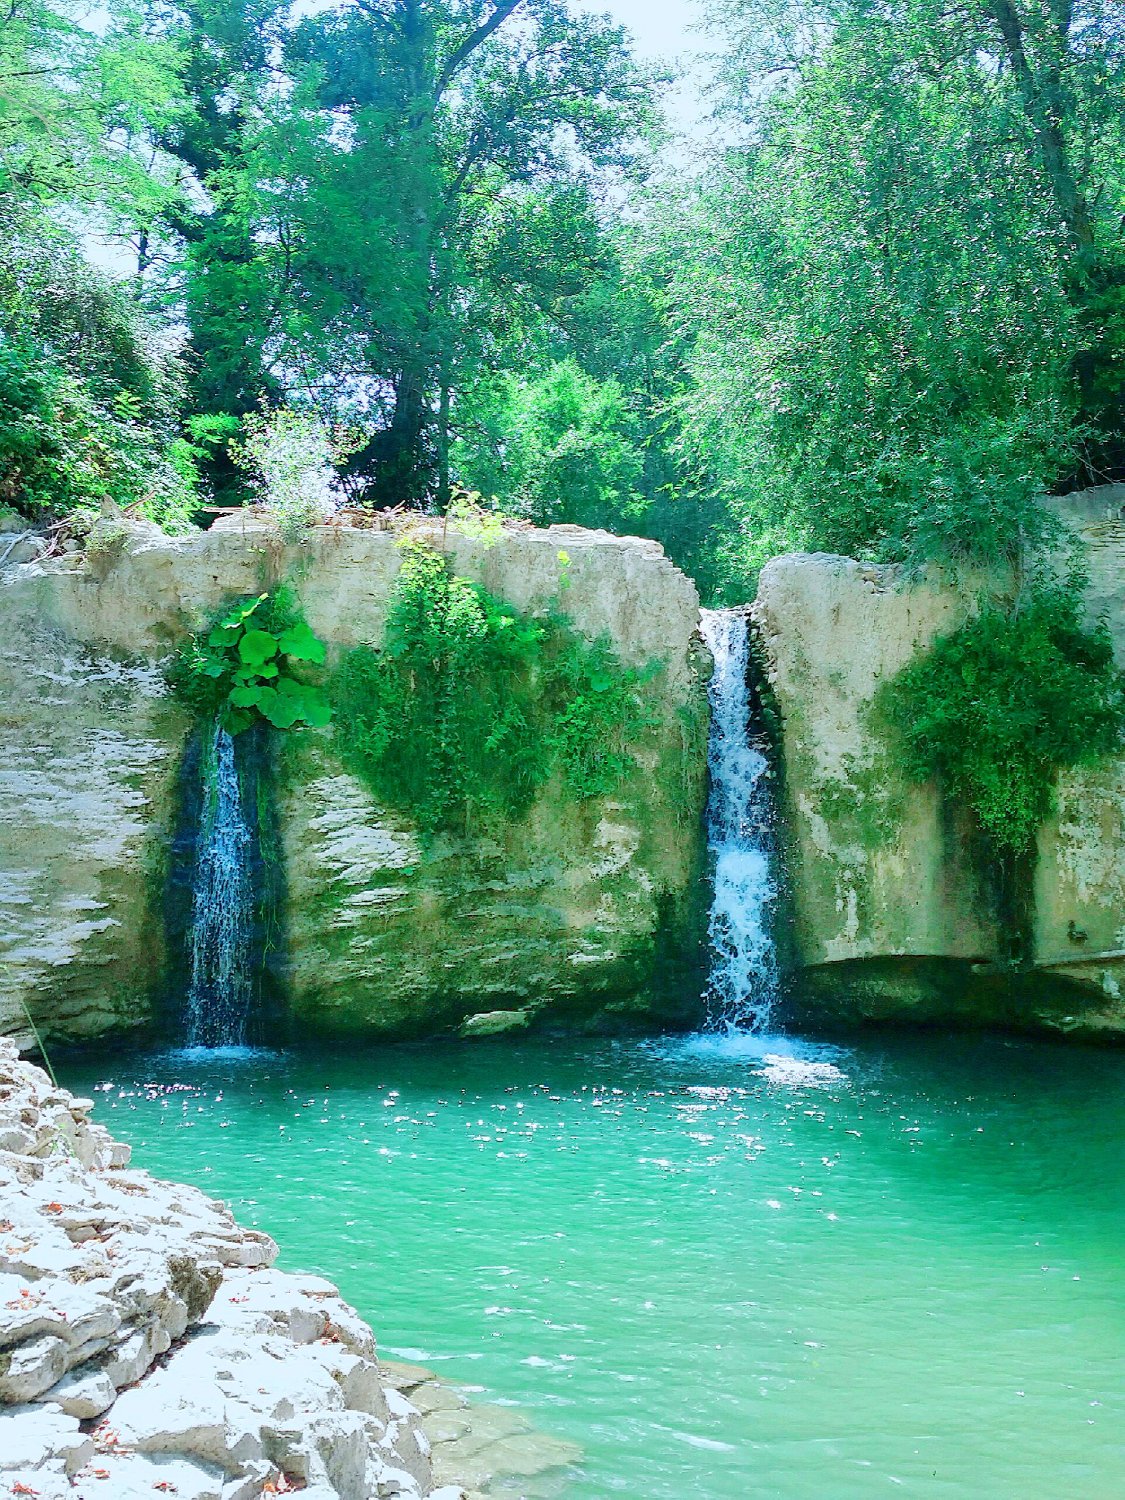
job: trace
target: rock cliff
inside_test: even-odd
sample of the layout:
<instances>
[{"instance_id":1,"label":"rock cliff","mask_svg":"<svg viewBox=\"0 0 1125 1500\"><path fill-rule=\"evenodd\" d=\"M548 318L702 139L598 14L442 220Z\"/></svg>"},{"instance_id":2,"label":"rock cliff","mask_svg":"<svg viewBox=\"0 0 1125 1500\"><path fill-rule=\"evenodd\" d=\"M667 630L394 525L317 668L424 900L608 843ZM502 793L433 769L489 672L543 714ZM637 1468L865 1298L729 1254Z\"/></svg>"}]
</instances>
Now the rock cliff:
<instances>
[{"instance_id":1,"label":"rock cliff","mask_svg":"<svg viewBox=\"0 0 1125 1500\"><path fill-rule=\"evenodd\" d=\"M507 529L492 545L433 524L422 534L447 554L451 567L527 612L563 611L589 639L606 637L625 666L660 666L650 689L654 726L634 748L638 768L615 795L578 803L549 784L525 819L478 838L422 840L409 822L380 806L340 762L330 730L289 733L277 758L277 830L285 871L284 951L276 961L292 1019L320 1030L405 1035L443 1029L473 1012L525 1008L572 1026L691 1020L699 984L677 982L698 958L706 905L702 815L705 796L706 662L697 642L697 592L654 543L565 527ZM304 544L285 546L273 526L249 516L227 518L209 531L172 539L147 523L111 521L95 527L86 550L0 568L0 940L7 981L0 996L0 1029L30 1035L26 1012L51 1036L75 1039L155 1023L167 978L164 909L179 800L177 780L190 721L165 688L162 666L178 643L228 600L288 583L332 656L357 643L379 647L402 552L391 530L319 527Z\"/></svg>"},{"instance_id":2,"label":"rock cliff","mask_svg":"<svg viewBox=\"0 0 1125 1500\"><path fill-rule=\"evenodd\" d=\"M870 710L878 687L937 637L955 630L972 614L983 589L1002 595L1008 581L980 576L955 579L819 554L783 556L765 566L754 608L765 670L780 717L785 783L785 833L795 957L802 980L795 988L795 1011L804 1021L852 1023L864 1019L962 1020L1096 1036L1125 1033L1125 758L1061 775L1055 816L1041 829L1036 873L1032 969L1015 977L996 962L1002 947L982 874L967 854L967 829L933 785L918 787L904 780L893 747ZM1121 486L1052 502L1083 548L1090 574L1090 610L1108 619L1119 661L1125 666L1125 529Z\"/></svg>"}]
</instances>

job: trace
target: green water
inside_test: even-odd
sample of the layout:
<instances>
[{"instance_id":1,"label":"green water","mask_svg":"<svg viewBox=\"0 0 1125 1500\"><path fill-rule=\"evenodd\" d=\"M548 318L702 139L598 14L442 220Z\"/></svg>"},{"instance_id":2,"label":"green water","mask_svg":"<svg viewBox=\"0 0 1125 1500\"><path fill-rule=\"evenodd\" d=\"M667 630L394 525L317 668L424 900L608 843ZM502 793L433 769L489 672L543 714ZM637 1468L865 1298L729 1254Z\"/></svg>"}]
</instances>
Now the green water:
<instances>
[{"instance_id":1,"label":"green water","mask_svg":"<svg viewBox=\"0 0 1125 1500\"><path fill-rule=\"evenodd\" d=\"M283 1265L326 1273L375 1325L382 1346L521 1406L537 1426L580 1442L587 1455L567 1494L635 1500L861 1500L896 1494L979 1500L1122 1500L1125 1481L1125 1056L1010 1042L938 1038L867 1041L844 1050L778 1043L560 1043L388 1049L357 1055L138 1058L64 1066L63 1082L83 1093L102 1086L98 1114L152 1172L196 1182L279 1239Z\"/></svg>"}]
</instances>

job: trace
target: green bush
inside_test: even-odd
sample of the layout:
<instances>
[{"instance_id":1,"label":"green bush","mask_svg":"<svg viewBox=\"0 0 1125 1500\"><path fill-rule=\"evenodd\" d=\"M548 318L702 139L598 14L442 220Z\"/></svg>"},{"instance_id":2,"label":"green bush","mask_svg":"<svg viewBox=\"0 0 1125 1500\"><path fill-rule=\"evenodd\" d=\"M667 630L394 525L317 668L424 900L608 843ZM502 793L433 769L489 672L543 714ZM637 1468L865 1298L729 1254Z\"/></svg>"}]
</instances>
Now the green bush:
<instances>
[{"instance_id":1,"label":"green bush","mask_svg":"<svg viewBox=\"0 0 1125 1500\"><path fill-rule=\"evenodd\" d=\"M94 270L62 233L41 223L4 223L0 239L0 504L9 505L34 524L77 511L96 512L104 499L129 507L173 531L186 529L198 507L196 453L180 431L178 414L182 393L182 369L128 293Z\"/></svg>"},{"instance_id":2,"label":"green bush","mask_svg":"<svg viewBox=\"0 0 1125 1500\"><path fill-rule=\"evenodd\" d=\"M407 544L389 615L383 651L360 646L346 655L332 685L336 730L346 762L364 779L381 802L410 814L424 830L463 829L494 817L518 817L528 809L538 788L556 772L577 799L609 792L634 765L628 746L649 722L640 688L651 674L622 668L606 643L585 641L559 616L532 620L463 578L449 574L440 556L420 544Z\"/></svg>"},{"instance_id":3,"label":"green bush","mask_svg":"<svg viewBox=\"0 0 1125 1500\"><path fill-rule=\"evenodd\" d=\"M99 401L88 381L71 373L49 350L31 340L8 337L0 330L0 503L13 507L30 522L45 522L75 511L95 512L106 498L122 506L136 506L139 513L173 530L184 530L196 508L195 474L188 445L151 425L136 396L122 389L108 402Z\"/></svg>"},{"instance_id":4,"label":"green bush","mask_svg":"<svg viewBox=\"0 0 1125 1500\"><path fill-rule=\"evenodd\" d=\"M1038 829L1051 810L1056 776L1062 768L1090 762L1119 748L1125 731L1125 677L1115 666L1107 629L1086 630L1080 616L1081 590L1053 583L1039 586L1011 613L991 605L955 633L937 641L930 651L904 669L884 690L883 706L903 737L908 773L919 782L937 777L946 793L966 806L996 857L1033 851Z\"/></svg>"},{"instance_id":5,"label":"green bush","mask_svg":"<svg viewBox=\"0 0 1125 1500\"><path fill-rule=\"evenodd\" d=\"M199 715L218 715L229 732L235 735L259 720L283 730L300 723L321 727L330 721L330 706L321 688L304 681L298 674L303 663L323 664L326 647L295 612L286 596L265 594L238 602L208 629L188 642L168 674L178 696Z\"/></svg>"}]
</instances>

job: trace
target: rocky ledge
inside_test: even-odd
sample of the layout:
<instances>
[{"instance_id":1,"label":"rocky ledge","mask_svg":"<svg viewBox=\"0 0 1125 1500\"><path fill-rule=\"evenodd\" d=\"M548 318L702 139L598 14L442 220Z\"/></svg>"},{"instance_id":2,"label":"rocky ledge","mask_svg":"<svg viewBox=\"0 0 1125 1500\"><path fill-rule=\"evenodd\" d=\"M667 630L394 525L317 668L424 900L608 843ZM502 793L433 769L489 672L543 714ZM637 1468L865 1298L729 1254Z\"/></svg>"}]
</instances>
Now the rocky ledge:
<instances>
[{"instance_id":1,"label":"rocky ledge","mask_svg":"<svg viewBox=\"0 0 1125 1500\"><path fill-rule=\"evenodd\" d=\"M267 1235L240 1227L226 1207L190 1187L161 1182L128 1166L130 1149L87 1118L93 1104L56 1087L43 1071L19 1058L13 1043L0 1039L0 1495L50 1500L148 1500L171 1494L179 1500L242 1500L301 1491L306 1500L465 1499L462 1488L435 1480L419 1411L377 1364L373 1333L328 1281L271 1270L278 1248Z\"/></svg>"}]
</instances>

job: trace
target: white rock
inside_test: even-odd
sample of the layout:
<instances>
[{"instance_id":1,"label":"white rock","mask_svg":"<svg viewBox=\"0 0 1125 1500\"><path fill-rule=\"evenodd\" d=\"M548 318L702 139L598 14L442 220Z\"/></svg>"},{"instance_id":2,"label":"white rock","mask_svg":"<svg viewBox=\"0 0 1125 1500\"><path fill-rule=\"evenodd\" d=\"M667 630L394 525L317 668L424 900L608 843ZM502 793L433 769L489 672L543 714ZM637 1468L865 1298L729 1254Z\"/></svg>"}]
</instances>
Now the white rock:
<instances>
[{"instance_id":1,"label":"white rock","mask_svg":"<svg viewBox=\"0 0 1125 1500\"><path fill-rule=\"evenodd\" d=\"M84 1420L102 1415L114 1402L116 1391L112 1381L104 1369L88 1366L84 1366L70 1372L49 1391L48 1399L58 1404L65 1414Z\"/></svg>"},{"instance_id":2,"label":"white rock","mask_svg":"<svg viewBox=\"0 0 1125 1500\"><path fill-rule=\"evenodd\" d=\"M0 1401L14 1403L31 1401L54 1385L66 1370L67 1346L63 1340L47 1335L17 1346L0 1357Z\"/></svg>"},{"instance_id":3,"label":"white rock","mask_svg":"<svg viewBox=\"0 0 1125 1500\"><path fill-rule=\"evenodd\" d=\"M67 1473L75 1473L95 1451L93 1441L80 1430L78 1420L65 1414L55 1405L0 1407L0 1472L23 1469L48 1469L61 1463Z\"/></svg>"},{"instance_id":4,"label":"white rock","mask_svg":"<svg viewBox=\"0 0 1125 1500\"><path fill-rule=\"evenodd\" d=\"M266 1460L255 1460L246 1464L244 1474L226 1482L222 1492L222 1500L258 1500L264 1484L276 1476L278 1472L273 1464Z\"/></svg>"},{"instance_id":5,"label":"white rock","mask_svg":"<svg viewBox=\"0 0 1125 1500\"><path fill-rule=\"evenodd\" d=\"M132 1333L120 1344L106 1364L106 1374L116 1389L134 1385L150 1367L157 1355L166 1351L170 1346L171 1341L166 1331L158 1324L151 1324Z\"/></svg>"},{"instance_id":6,"label":"white rock","mask_svg":"<svg viewBox=\"0 0 1125 1500\"><path fill-rule=\"evenodd\" d=\"M146 1455L111 1453L99 1456L77 1475L75 1490L68 1493L79 1500L156 1500L159 1495L166 1494L178 1500L222 1500L226 1478L221 1470L197 1464L178 1457L151 1457ZM251 1494L261 1494L260 1488Z\"/></svg>"},{"instance_id":7,"label":"white rock","mask_svg":"<svg viewBox=\"0 0 1125 1500\"><path fill-rule=\"evenodd\" d=\"M5 1470L0 1475L0 1492L5 1495L35 1497L39 1500L75 1500L75 1491L63 1469L56 1472L44 1469Z\"/></svg>"},{"instance_id":8,"label":"white rock","mask_svg":"<svg viewBox=\"0 0 1125 1500\"><path fill-rule=\"evenodd\" d=\"M345 1405L377 1417L385 1424L391 1418L378 1368L372 1361L363 1358L340 1344L328 1342L311 1346L307 1352L330 1372L342 1391Z\"/></svg>"}]
</instances>

